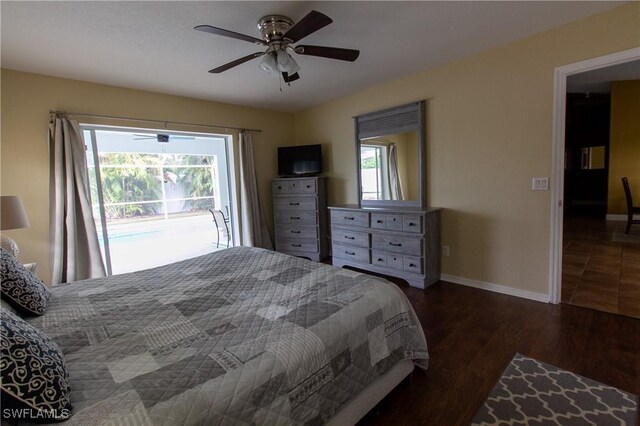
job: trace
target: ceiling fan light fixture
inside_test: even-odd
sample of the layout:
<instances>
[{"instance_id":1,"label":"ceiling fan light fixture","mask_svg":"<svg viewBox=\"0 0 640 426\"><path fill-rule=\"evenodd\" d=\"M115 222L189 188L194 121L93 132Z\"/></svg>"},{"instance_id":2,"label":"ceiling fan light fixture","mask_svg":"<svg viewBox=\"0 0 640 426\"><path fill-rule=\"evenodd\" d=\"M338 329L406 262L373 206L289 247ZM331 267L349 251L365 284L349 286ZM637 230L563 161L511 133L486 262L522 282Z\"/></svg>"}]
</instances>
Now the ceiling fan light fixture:
<instances>
[{"instance_id":1,"label":"ceiling fan light fixture","mask_svg":"<svg viewBox=\"0 0 640 426\"><path fill-rule=\"evenodd\" d=\"M277 56L277 67L280 72L285 72L291 75L299 71L300 67L293 57L287 52L283 49L278 51Z\"/></svg>"},{"instance_id":2,"label":"ceiling fan light fixture","mask_svg":"<svg viewBox=\"0 0 640 426\"><path fill-rule=\"evenodd\" d=\"M270 53L266 53L263 57L259 64L259 68L266 73L273 75L278 75L278 64L274 54Z\"/></svg>"}]
</instances>

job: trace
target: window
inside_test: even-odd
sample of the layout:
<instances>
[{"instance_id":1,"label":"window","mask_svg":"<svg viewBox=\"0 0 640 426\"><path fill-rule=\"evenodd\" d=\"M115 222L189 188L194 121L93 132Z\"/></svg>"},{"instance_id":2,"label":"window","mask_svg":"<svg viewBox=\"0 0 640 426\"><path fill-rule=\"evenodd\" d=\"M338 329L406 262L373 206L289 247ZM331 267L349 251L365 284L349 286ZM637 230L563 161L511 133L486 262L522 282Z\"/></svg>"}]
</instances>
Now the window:
<instances>
[{"instance_id":1,"label":"window","mask_svg":"<svg viewBox=\"0 0 640 426\"><path fill-rule=\"evenodd\" d=\"M91 185L91 199L102 251L110 275L149 268L205 254L232 245L231 233L214 225L211 210L220 210L227 221L228 230L232 230L235 223L231 200L229 162L229 136L162 132L154 133L129 129L82 126L87 152L88 173Z\"/></svg>"},{"instance_id":2,"label":"window","mask_svg":"<svg viewBox=\"0 0 640 426\"><path fill-rule=\"evenodd\" d=\"M360 152L361 154L361 170L362 200L378 200L389 199L385 196L389 192L388 184L382 176L386 176L387 160L387 148L383 145L361 144Z\"/></svg>"}]
</instances>

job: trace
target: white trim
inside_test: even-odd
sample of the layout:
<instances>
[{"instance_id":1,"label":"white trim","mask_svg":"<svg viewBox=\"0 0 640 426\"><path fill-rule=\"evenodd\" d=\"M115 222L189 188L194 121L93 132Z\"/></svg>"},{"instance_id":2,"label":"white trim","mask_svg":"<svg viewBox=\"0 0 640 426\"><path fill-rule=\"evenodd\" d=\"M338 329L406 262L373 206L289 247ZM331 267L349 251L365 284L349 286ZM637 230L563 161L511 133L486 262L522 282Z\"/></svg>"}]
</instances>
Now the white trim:
<instances>
[{"instance_id":1,"label":"white trim","mask_svg":"<svg viewBox=\"0 0 640 426\"><path fill-rule=\"evenodd\" d=\"M237 181L238 174L236 172L236 157L234 147L234 139L233 135L228 135L224 136L227 155L227 176L229 184L230 200L230 216L232 239L233 246L240 246L240 236L241 228L239 210L240 197L239 190L240 186ZM230 197L232 193L234 197Z\"/></svg>"},{"instance_id":2,"label":"white trim","mask_svg":"<svg viewBox=\"0 0 640 426\"><path fill-rule=\"evenodd\" d=\"M627 215L623 214L607 214L605 220L608 221L627 221Z\"/></svg>"},{"instance_id":3,"label":"white trim","mask_svg":"<svg viewBox=\"0 0 640 426\"><path fill-rule=\"evenodd\" d=\"M539 293L523 290L497 284L474 280L466 278L454 276L446 274L441 274L441 280L453 283L475 288L527 299L545 303L549 303L549 296L543 293Z\"/></svg>"},{"instance_id":4,"label":"white trim","mask_svg":"<svg viewBox=\"0 0 640 426\"><path fill-rule=\"evenodd\" d=\"M560 303L562 266L563 195L564 173L565 125L566 103L566 81L568 76L588 71L628 62L640 59L640 46L631 49L558 67L554 69L554 96L553 119L552 169L551 228L551 238L549 285L549 301L555 304Z\"/></svg>"}]
</instances>

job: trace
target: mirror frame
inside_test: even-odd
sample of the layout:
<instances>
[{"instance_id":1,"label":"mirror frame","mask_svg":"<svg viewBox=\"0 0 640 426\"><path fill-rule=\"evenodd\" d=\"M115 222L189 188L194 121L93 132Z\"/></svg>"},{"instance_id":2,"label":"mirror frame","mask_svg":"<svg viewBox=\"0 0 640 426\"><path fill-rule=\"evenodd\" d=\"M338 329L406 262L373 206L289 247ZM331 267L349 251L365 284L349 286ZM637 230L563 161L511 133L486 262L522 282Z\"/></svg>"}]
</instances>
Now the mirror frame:
<instances>
[{"instance_id":1,"label":"mirror frame","mask_svg":"<svg viewBox=\"0 0 640 426\"><path fill-rule=\"evenodd\" d=\"M402 105L353 117L355 125L355 134L357 177L357 186L358 206L363 207L390 207L397 206L426 207L426 133L425 110L425 100ZM419 200L362 200L361 151L361 139L407 132L417 131L419 179Z\"/></svg>"}]
</instances>

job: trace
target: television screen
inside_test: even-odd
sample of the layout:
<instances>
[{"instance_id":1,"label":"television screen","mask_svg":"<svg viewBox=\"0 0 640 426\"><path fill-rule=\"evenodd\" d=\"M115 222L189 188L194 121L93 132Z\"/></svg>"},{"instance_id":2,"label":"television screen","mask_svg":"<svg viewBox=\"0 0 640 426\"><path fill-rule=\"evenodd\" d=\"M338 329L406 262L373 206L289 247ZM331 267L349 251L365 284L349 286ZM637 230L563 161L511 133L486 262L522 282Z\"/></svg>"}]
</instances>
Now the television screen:
<instances>
[{"instance_id":1,"label":"television screen","mask_svg":"<svg viewBox=\"0 0 640 426\"><path fill-rule=\"evenodd\" d=\"M321 144L314 145L278 147L278 172L279 176L293 176L316 175L322 173L322 159Z\"/></svg>"}]
</instances>

